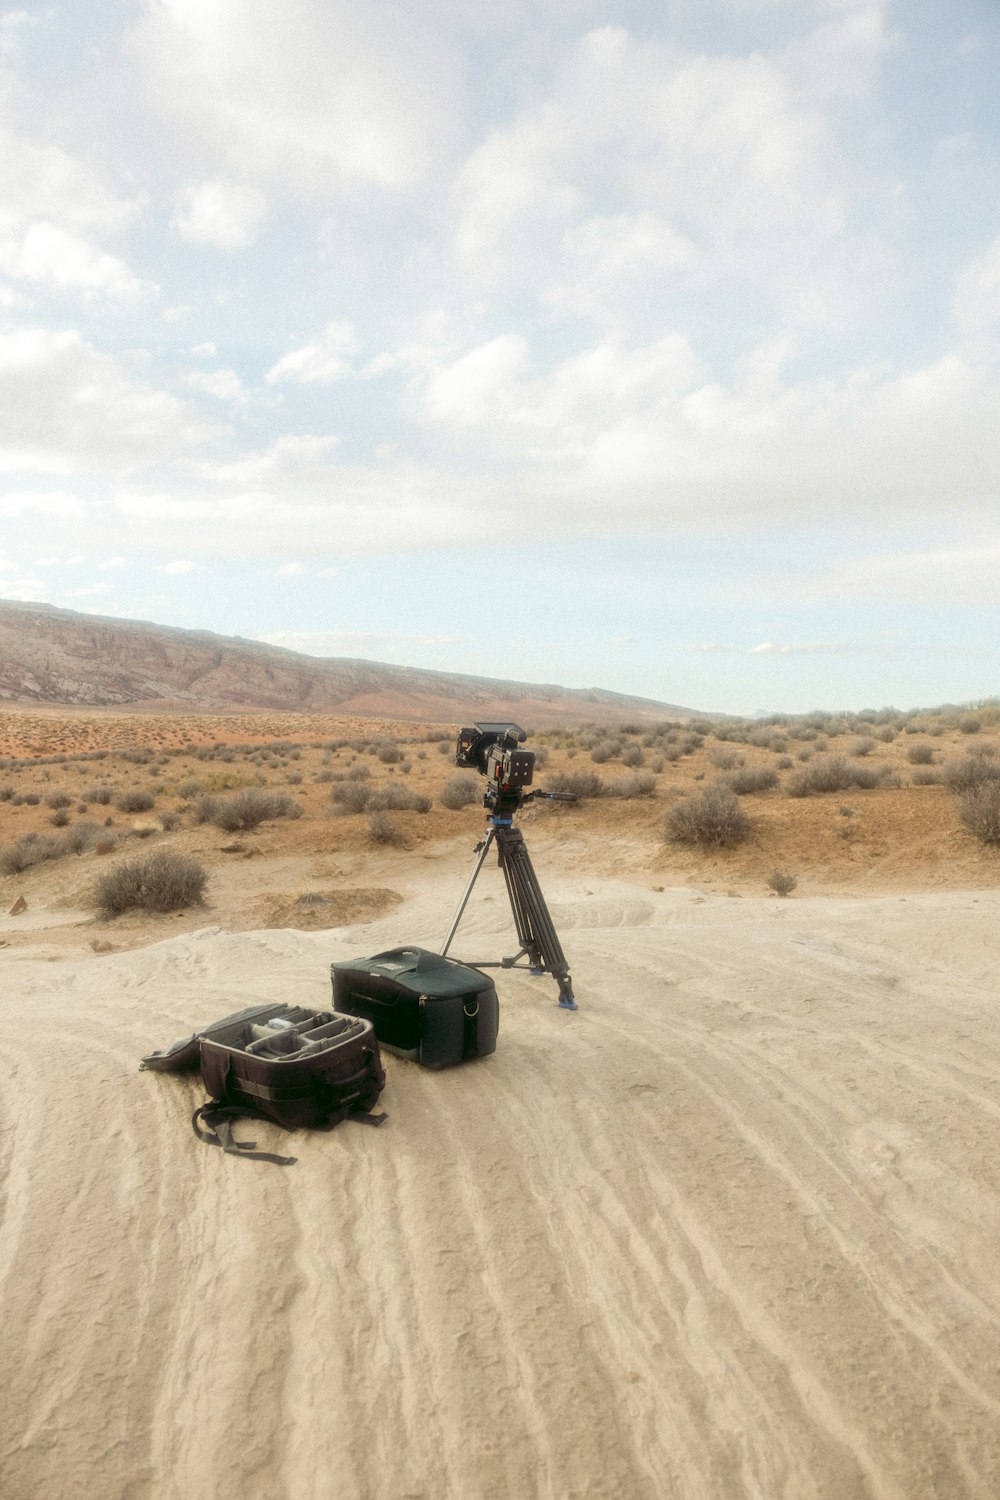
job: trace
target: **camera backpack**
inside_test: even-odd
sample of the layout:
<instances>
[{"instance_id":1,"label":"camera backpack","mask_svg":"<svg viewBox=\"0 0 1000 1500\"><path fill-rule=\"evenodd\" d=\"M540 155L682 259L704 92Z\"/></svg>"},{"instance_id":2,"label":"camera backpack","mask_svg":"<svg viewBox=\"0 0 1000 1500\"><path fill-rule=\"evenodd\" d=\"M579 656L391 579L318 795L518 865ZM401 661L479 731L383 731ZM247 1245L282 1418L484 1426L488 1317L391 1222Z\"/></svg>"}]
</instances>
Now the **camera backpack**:
<instances>
[{"instance_id":1,"label":"camera backpack","mask_svg":"<svg viewBox=\"0 0 1000 1500\"><path fill-rule=\"evenodd\" d=\"M495 1051L499 1021L498 999L493 981L479 970L417 947L391 949L374 957L331 964L334 1009L370 1020L382 1048L431 1068L448 1067Z\"/></svg>"},{"instance_id":2,"label":"camera backpack","mask_svg":"<svg viewBox=\"0 0 1000 1500\"><path fill-rule=\"evenodd\" d=\"M238 1143L232 1136L232 1120L241 1115L264 1118L288 1128L329 1127L350 1116L379 1124L386 1116L371 1113L385 1082L377 1037L370 1022L360 1017L274 1003L249 1007L142 1059L140 1069L162 1072L178 1072L199 1070L211 1099L194 1114L192 1123L198 1138L231 1152L286 1165L296 1159L256 1151L254 1143Z\"/></svg>"}]
</instances>

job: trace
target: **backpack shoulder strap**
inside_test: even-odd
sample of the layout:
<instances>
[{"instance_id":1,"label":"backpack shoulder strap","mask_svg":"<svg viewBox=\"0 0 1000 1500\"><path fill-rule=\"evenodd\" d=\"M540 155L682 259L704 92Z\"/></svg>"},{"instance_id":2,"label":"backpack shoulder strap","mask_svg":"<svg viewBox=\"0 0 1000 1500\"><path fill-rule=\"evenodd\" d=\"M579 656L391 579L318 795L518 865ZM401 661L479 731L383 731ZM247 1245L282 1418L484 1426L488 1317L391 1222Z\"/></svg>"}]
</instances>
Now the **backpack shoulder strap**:
<instances>
[{"instance_id":1,"label":"backpack shoulder strap","mask_svg":"<svg viewBox=\"0 0 1000 1500\"><path fill-rule=\"evenodd\" d=\"M232 1121L239 1116L253 1117L253 1112L244 1107L220 1105L213 1100L198 1108L192 1118L192 1126L199 1139L210 1145L221 1146L226 1153L250 1159L267 1161L281 1166L294 1164L297 1158L256 1150L256 1142L236 1142L232 1132ZM206 1126L206 1130L201 1129L200 1121Z\"/></svg>"}]
</instances>

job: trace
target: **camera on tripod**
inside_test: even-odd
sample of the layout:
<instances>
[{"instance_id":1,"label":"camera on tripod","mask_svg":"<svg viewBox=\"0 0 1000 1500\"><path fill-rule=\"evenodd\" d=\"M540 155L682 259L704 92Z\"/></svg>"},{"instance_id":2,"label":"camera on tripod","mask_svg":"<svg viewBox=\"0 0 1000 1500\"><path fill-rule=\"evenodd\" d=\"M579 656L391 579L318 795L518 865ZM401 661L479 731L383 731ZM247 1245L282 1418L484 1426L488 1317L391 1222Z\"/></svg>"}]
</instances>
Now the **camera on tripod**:
<instances>
[{"instance_id":1,"label":"camera on tripod","mask_svg":"<svg viewBox=\"0 0 1000 1500\"><path fill-rule=\"evenodd\" d=\"M481 723L460 729L457 742L455 762L459 767L477 770L487 778L487 789L483 800L488 808L498 804L519 806L523 799L522 789L532 784L535 759L534 752L519 748L527 737L525 731L515 723Z\"/></svg>"}]
</instances>

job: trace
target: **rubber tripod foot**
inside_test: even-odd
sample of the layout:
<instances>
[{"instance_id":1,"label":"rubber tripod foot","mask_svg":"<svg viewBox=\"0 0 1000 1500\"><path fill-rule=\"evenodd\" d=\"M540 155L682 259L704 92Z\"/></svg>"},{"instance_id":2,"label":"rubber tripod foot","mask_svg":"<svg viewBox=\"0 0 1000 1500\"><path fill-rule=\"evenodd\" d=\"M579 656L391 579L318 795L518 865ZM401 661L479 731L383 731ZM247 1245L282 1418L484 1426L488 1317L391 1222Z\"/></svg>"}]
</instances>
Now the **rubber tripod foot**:
<instances>
[{"instance_id":1,"label":"rubber tripod foot","mask_svg":"<svg viewBox=\"0 0 1000 1500\"><path fill-rule=\"evenodd\" d=\"M561 994L558 1003L559 1007L572 1011L576 1011L579 1007L572 995Z\"/></svg>"}]
</instances>

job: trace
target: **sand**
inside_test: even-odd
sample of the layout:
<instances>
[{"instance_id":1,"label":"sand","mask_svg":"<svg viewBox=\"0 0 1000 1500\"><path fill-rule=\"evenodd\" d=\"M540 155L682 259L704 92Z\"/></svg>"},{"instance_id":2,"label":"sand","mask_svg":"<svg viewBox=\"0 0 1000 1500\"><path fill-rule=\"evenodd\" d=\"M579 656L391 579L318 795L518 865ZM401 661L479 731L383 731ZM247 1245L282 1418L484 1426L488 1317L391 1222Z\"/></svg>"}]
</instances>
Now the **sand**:
<instances>
[{"instance_id":1,"label":"sand","mask_svg":"<svg viewBox=\"0 0 1000 1500\"><path fill-rule=\"evenodd\" d=\"M681 1500L954 1500L1000 1493L1000 1032L996 996L996 890L736 898L695 887L593 877L546 865L543 882L582 1005L577 1015L558 1010L552 980L501 973L501 1032L496 1055L441 1074L387 1056L386 1124L296 1134L248 1121L241 1134L299 1159L291 1168L234 1159L196 1142L188 1119L204 1096L197 1081L137 1072L141 1054L255 999L328 1004L330 962L407 941L439 947L462 871L429 866L386 914L345 927L235 931L160 920L159 941L100 955L64 938L73 911L0 918L0 939L19 934L0 954L3 1190L0 1494L7 1500L329 1500L520 1499ZM510 911L484 871L453 952L474 961L510 951Z\"/></svg>"}]
</instances>

